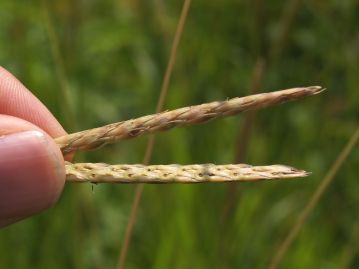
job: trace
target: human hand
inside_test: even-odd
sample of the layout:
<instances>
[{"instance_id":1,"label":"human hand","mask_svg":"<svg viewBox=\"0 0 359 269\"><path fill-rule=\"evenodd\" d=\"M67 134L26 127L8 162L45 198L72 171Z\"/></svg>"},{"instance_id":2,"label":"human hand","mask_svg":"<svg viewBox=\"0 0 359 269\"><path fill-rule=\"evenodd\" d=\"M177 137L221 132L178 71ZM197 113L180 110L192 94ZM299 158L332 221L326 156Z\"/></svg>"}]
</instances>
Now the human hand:
<instances>
[{"instance_id":1,"label":"human hand","mask_svg":"<svg viewBox=\"0 0 359 269\"><path fill-rule=\"evenodd\" d=\"M65 180L64 160L60 150L51 137L57 137L66 134L63 128L45 106L21 84L18 80L2 67L0 67L0 228L35 214L53 205L59 197L62 191Z\"/></svg>"}]
</instances>

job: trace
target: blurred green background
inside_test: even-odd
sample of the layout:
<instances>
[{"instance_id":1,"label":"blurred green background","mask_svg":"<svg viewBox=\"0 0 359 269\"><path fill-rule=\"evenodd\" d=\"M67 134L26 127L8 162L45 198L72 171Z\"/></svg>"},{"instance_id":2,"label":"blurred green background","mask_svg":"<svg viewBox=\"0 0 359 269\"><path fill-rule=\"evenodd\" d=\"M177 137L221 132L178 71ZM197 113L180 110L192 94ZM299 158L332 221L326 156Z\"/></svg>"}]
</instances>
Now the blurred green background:
<instances>
[{"instance_id":1,"label":"blurred green background","mask_svg":"<svg viewBox=\"0 0 359 269\"><path fill-rule=\"evenodd\" d=\"M298 216L357 126L359 113L359 1L324 0L222 1L197 0L192 2L178 51L165 105L167 109L238 96L299 86L321 85L329 89L320 95L228 119L214 121L204 125L169 131L158 135L151 163L155 164L228 163L239 161L257 165L281 163L312 171L311 177L297 180L236 184L170 185L149 185L145 187L126 262L126 268L266 268ZM109 1L30 1L0 0L0 64L13 73L49 108L70 133L154 112L183 1L143 0ZM115 268L122 244L136 186L116 185L67 184L59 203L53 208L39 215L6 228L0 231L0 268ZM314 210L305 226L284 258L281 268L359 268L359 167L359 148L356 147ZM120 163L140 163L143 159L147 136L77 156L77 161Z\"/></svg>"}]
</instances>

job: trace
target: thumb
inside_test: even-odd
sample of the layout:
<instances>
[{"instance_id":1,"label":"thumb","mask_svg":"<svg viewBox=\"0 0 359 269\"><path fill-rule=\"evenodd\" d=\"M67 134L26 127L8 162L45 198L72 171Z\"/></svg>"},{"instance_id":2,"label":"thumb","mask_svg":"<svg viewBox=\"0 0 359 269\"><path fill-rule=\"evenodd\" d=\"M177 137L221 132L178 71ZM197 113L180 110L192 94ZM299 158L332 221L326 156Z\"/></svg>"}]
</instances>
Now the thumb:
<instances>
[{"instance_id":1,"label":"thumb","mask_svg":"<svg viewBox=\"0 0 359 269\"><path fill-rule=\"evenodd\" d=\"M30 123L14 117L0 115L0 227L10 224L39 212L53 205L57 200L63 188L65 177L64 161L61 153L58 147L48 135L37 127Z\"/></svg>"}]
</instances>

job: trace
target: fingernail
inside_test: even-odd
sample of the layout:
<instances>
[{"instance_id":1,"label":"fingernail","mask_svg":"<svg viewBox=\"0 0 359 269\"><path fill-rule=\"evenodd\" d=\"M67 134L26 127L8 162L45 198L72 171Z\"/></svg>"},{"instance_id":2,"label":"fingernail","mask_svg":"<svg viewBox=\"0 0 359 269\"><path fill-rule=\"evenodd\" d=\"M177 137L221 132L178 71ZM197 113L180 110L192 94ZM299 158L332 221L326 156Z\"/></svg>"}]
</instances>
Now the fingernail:
<instances>
[{"instance_id":1,"label":"fingernail","mask_svg":"<svg viewBox=\"0 0 359 269\"><path fill-rule=\"evenodd\" d=\"M28 131L0 137L0 221L9 222L5 220L19 220L48 208L58 199L63 187L65 175L63 160L61 154L54 144L47 135L39 131Z\"/></svg>"}]
</instances>

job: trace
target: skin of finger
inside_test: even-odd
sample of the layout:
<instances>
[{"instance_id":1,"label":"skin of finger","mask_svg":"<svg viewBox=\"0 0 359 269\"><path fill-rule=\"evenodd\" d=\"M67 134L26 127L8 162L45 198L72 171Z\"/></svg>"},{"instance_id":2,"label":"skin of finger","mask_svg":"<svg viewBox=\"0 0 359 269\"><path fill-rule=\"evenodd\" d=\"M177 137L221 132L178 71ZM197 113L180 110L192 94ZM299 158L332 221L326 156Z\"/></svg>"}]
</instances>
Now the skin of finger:
<instances>
[{"instance_id":1,"label":"skin of finger","mask_svg":"<svg viewBox=\"0 0 359 269\"><path fill-rule=\"evenodd\" d=\"M39 171L39 175L48 175L30 182L26 181L22 182L22 188L30 188L35 191L39 191L40 194L38 199L43 199L42 201L36 200L37 205L34 205L35 211L31 208L31 204L26 206L30 207L22 212L18 213L18 208L14 208L13 216L11 208L2 209L3 212L0 212L0 226L8 225L44 209L52 206L58 199L63 189L65 178L65 169L63 157L59 148L48 134L33 124L11 116L0 115L0 136L6 137L8 135L26 131L38 131L42 133L44 138L42 139L46 140L46 153L40 152L39 156L45 156L38 160L34 160L35 165L33 169L42 169L45 171ZM0 170L0 193L6 190L6 184L13 184L8 178L2 178L2 173ZM6 191L0 196L0 203L6 204L6 201L1 202L1 199L8 199ZM44 151L43 145L36 146L35 142L34 150ZM16 163L12 165L16 168ZM53 167L55 163L57 167Z\"/></svg>"},{"instance_id":2,"label":"skin of finger","mask_svg":"<svg viewBox=\"0 0 359 269\"><path fill-rule=\"evenodd\" d=\"M0 228L6 227L8 225L15 223L21 219L18 218L11 218L7 219L0 219Z\"/></svg>"},{"instance_id":3,"label":"skin of finger","mask_svg":"<svg viewBox=\"0 0 359 269\"><path fill-rule=\"evenodd\" d=\"M22 83L9 72L7 70L0 66L0 114L12 115L18 118L21 118L39 127L53 137L58 137L67 134L60 124L46 107L46 106L41 103L38 98L33 95Z\"/></svg>"},{"instance_id":4,"label":"skin of finger","mask_svg":"<svg viewBox=\"0 0 359 269\"><path fill-rule=\"evenodd\" d=\"M37 126L54 138L65 135L67 134L60 124L46 107L39 101L37 97L32 94L22 83L9 72L7 70L0 66L0 114L8 115L23 119ZM69 154L65 156L66 161L71 161L75 154ZM5 130L0 125L0 133L6 134L6 132L11 132L11 130Z\"/></svg>"}]
</instances>

